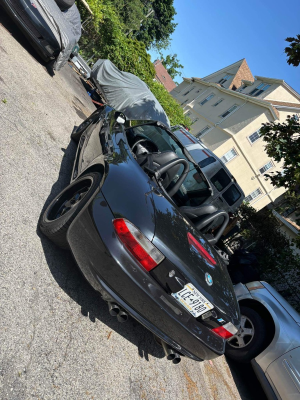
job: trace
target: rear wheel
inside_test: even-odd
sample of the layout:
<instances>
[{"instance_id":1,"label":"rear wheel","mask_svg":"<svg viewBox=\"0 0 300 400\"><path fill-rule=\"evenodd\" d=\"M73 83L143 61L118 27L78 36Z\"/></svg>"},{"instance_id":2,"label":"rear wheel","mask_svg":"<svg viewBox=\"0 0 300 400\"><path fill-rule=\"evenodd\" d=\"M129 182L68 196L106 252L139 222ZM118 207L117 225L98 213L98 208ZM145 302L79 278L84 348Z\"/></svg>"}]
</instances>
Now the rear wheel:
<instances>
[{"instance_id":1,"label":"rear wheel","mask_svg":"<svg viewBox=\"0 0 300 400\"><path fill-rule=\"evenodd\" d=\"M242 306L240 307L241 315L241 326L236 335L227 340L225 354L230 358L239 362L245 363L249 362L263 351L266 345L267 337L267 326L263 319L258 312L248 307Z\"/></svg>"},{"instance_id":2,"label":"rear wheel","mask_svg":"<svg viewBox=\"0 0 300 400\"><path fill-rule=\"evenodd\" d=\"M67 237L67 231L71 223L82 209L98 188L99 188L101 180L101 173L93 172L79 178L67 187L58 195L54 199L47 208L40 220L40 228L43 233L58 246L64 248L68 248Z\"/></svg>"}]
</instances>

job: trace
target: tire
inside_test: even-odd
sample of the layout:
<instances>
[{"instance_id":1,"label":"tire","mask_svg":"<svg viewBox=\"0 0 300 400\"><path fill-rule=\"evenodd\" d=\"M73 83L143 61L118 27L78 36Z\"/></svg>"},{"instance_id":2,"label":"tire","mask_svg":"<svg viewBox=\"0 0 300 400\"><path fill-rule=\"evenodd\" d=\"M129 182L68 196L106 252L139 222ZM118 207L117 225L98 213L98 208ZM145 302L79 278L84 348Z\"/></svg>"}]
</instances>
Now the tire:
<instances>
[{"instance_id":1,"label":"tire","mask_svg":"<svg viewBox=\"0 0 300 400\"><path fill-rule=\"evenodd\" d=\"M57 4L61 11L65 11L69 9L75 2L75 0L55 0L56 4Z\"/></svg>"},{"instance_id":2,"label":"tire","mask_svg":"<svg viewBox=\"0 0 300 400\"><path fill-rule=\"evenodd\" d=\"M75 218L97 190L99 188L101 180L101 174L97 172L89 173L80 177L68 186L59 194L55 197L41 217L39 226L43 234L49 238L53 242L60 247L65 249L69 248L67 240L67 232L70 225Z\"/></svg>"},{"instance_id":3,"label":"tire","mask_svg":"<svg viewBox=\"0 0 300 400\"><path fill-rule=\"evenodd\" d=\"M249 362L263 351L266 345L267 339L267 326L263 319L258 312L251 308L244 306L240 306L241 316L241 320L242 326L238 332L238 334L227 340L225 352L226 356L236 361L243 363L247 363ZM250 333L249 329L252 329L252 334L250 335L245 334L245 328ZM241 344L243 340L244 345Z\"/></svg>"}]
</instances>

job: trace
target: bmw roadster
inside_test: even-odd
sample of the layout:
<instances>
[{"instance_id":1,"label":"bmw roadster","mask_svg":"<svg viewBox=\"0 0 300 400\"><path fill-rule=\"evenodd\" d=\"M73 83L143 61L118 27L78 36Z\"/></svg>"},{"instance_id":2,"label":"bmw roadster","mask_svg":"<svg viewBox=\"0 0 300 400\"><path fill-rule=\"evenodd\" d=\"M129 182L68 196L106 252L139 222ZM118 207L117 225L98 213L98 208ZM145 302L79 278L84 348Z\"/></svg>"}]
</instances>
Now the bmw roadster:
<instances>
[{"instance_id":1,"label":"bmw roadster","mask_svg":"<svg viewBox=\"0 0 300 400\"><path fill-rule=\"evenodd\" d=\"M95 111L71 136L78 144L70 184L51 203L41 217L40 226L43 233L59 246L70 249L79 267L88 281L108 303L110 313L122 322L130 315L151 331L162 344L168 359L178 364L182 355L198 361L212 359L224 353L226 340L237 332L240 322L239 308L231 281L221 257L213 246L228 221L227 213L212 206L209 201L212 190L197 164L193 162L188 153L169 128L160 122L130 120L109 106ZM211 234L204 234L205 228L218 218L223 218L223 223Z\"/></svg>"}]
</instances>

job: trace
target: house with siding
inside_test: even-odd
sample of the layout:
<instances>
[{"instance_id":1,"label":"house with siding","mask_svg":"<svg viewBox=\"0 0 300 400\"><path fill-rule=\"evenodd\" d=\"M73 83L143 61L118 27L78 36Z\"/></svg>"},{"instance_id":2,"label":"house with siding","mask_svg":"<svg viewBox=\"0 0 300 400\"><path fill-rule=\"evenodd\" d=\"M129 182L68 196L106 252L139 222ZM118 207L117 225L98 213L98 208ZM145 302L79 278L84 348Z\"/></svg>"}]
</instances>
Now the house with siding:
<instances>
[{"instance_id":1,"label":"house with siding","mask_svg":"<svg viewBox=\"0 0 300 400\"><path fill-rule=\"evenodd\" d=\"M264 178L264 173L275 171L284 171L283 162L277 163L268 157L264 147L264 143L260 135L261 123L285 121L288 115L300 114L300 95L283 80L253 75L245 59L243 59L202 78L184 78L182 83L172 90L171 94L181 105L192 121L191 133L197 137L223 161L234 176L245 193L247 201L255 208L259 210L277 201L285 192L285 188L277 188Z\"/></svg>"}]
</instances>

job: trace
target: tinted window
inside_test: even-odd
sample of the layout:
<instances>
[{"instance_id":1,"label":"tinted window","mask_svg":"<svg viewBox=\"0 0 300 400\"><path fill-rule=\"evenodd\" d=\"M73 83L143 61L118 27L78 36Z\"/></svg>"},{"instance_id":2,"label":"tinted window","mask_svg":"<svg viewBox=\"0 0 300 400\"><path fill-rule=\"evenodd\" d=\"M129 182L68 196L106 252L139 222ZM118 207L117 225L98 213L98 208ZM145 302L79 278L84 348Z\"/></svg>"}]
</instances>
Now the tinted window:
<instances>
[{"instance_id":1,"label":"tinted window","mask_svg":"<svg viewBox=\"0 0 300 400\"><path fill-rule=\"evenodd\" d=\"M203 168L215 162L217 160L213 157L210 157L206 158L198 163L198 165L201 167L199 168Z\"/></svg>"},{"instance_id":2,"label":"tinted window","mask_svg":"<svg viewBox=\"0 0 300 400\"><path fill-rule=\"evenodd\" d=\"M222 195L224 199L225 199L229 206L232 206L241 196L241 194L234 184L232 184Z\"/></svg>"},{"instance_id":3,"label":"tinted window","mask_svg":"<svg viewBox=\"0 0 300 400\"><path fill-rule=\"evenodd\" d=\"M231 181L230 177L228 175L222 167L211 179L212 183L214 184L218 191L222 191L226 186L228 186Z\"/></svg>"}]
</instances>

